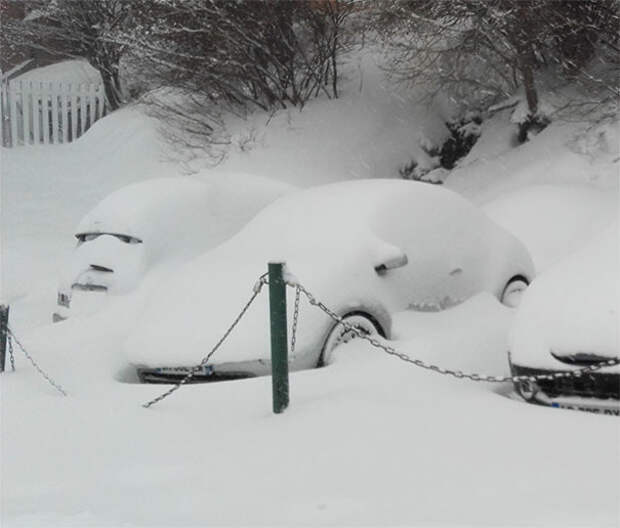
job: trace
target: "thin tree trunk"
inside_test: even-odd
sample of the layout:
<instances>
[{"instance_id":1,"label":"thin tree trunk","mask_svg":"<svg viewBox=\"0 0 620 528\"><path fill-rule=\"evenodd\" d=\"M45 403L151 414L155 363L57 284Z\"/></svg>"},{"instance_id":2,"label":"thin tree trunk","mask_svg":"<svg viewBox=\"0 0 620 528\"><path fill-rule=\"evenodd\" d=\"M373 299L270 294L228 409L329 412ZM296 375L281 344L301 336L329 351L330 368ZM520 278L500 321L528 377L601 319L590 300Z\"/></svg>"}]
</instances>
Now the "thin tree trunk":
<instances>
[{"instance_id":1,"label":"thin tree trunk","mask_svg":"<svg viewBox=\"0 0 620 528\"><path fill-rule=\"evenodd\" d=\"M337 32L334 38L333 46L331 51L332 73L333 77L332 78L332 84L333 94L334 98L338 98L338 78L337 61L338 41L338 37Z\"/></svg>"},{"instance_id":2,"label":"thin tree trunk","mask_svg":"<svg viewBox=\"0 0 620 528\"><path fill-rule=\"evenodd\" d=\"M108 68L99 70L101 74L107 103L109 106L110 110L114 111L120 107L123 101L119 75L118 73L118 69L113 66Z\"/></svg>"},{"instance_id":3,"label":"thin tree trunk","mask_svg":"<svg viewBox=\"0 0 620 528\"><path fill-rule=\"evenodd\" d=\"M529 111L529 115L532 117L536 116L538 109L538 96L535 84L533 71L531 64L527 63L527 59L521 61L521 67L522 79Z\"/></svg>"}]
</instances>

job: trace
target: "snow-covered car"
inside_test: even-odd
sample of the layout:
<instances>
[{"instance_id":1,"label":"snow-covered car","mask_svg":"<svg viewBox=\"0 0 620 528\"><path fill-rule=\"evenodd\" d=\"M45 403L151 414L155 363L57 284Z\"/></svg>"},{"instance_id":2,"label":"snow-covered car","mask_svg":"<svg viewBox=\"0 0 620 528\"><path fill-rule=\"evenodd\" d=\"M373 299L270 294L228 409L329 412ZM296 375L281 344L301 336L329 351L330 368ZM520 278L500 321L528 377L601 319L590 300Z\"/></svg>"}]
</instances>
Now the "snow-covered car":
<instances>
[{"instance_id":1,"label":"snow-covered car","mask_svg":"<svg viewBox=\"0 0 620 528\"><path fill-rule=\"evenodd\" d=\"M618 225L614 224L583 249L538 277L525 294L516 314L510 340L510 362L513 375L532 376L559 373L566 373L618 358L620 354L618 330L618 309L620 290L619 234ZM614 365L591 372L551 379L525 380L515 383L516 392L527 401L557 407L572 408L607 414L620 415L620 366Z\"/></svg>"},{"instance_id":2,"label":"snow-covered car","mask_svg":"<svg viewBox=\"0 0 620 528\"><path fill-rule=\"evenodd\" d=\"M293 193L265 208L235 236L217 248L193 260L156 292L125 344L127 356L143 382L171 381L184 376L218 341L247 300L258 277L266 270L269 261L285 260L289 272L322 301L364 332L390 338L392 313L406 309L439 310L456 304L478 292L489 291L505 304L513 306L534 275L532 260L524 246L459 195L441 187L417 182L385 179L342 182ZM230 337L224 342L211 363L196 371L195 381L268 374L270 370L268 294L258 298ZM295 353L290 356L290 370L310 368L329 362L331 351L348 336L324 312L301 304ZM292 316L294 292L288 287L289 322Z\"/></svg>"},{"instance_id":3,"label":"snow-covered car","mask_svg":"<svg viewBox=\"0 0 620 528\"><path fill-rule=\"evenodd\" d=\"M127 293L140 284L148 274L165 273L191 258L221 243L235 233L263 207L292 189L289 185L246 174L231 175L156 178L129 185L114 192L105 198L81 220L75 232L77 244L61 277L53 321L60 321L76 313L84 315L98 310L110 295Z\"/></svg>"}]
</instances>

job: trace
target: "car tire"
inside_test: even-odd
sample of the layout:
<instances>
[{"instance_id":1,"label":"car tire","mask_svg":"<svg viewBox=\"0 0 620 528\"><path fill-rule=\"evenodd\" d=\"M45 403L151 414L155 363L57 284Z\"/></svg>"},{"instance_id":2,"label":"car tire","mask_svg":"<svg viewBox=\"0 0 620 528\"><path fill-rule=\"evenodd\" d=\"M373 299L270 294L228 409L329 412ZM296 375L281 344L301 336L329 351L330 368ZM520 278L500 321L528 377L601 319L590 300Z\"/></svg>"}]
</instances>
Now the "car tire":
<instances>
[{"instance_id":1,"label":"car tire","mask_svg":"<svg viewBox=\"0 0 620 528\"><path fill-rule=\"evenodd\" d=\"M526 290L529 285L529 281L523 276L514 276L508 281L503 289L499 299L502 304L511 308L516 308L519 304L524 291Z\"/></svg>"},{"instance_id":2,"label":"car tire","mask_svg":"<svg viewBox=\"0 0 620 528\"><path fill-rule=\"evenodd\" d=\"M324 341L318 363L319 367L326 365L330 362L333 350L341 344L346 343L358 337L354 332L348 330L340 323L336 323L329 331ZM343 321L355 327L366 335L379 335L385 338L385 333L381 325L376 318L369 314L361 311L357 311L348 313L342 317Z\"/></svg>"}]
</instances>

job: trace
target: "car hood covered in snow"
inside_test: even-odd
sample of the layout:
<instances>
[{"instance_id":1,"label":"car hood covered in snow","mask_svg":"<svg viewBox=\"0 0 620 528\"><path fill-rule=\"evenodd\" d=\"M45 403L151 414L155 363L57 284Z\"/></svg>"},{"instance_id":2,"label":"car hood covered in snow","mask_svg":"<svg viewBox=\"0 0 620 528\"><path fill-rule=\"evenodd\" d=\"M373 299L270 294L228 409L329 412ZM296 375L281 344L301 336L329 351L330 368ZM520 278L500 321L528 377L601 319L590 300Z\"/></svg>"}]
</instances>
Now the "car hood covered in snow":
<instances>
[{"instance_id":1,"label":"car hood covered in snow","mask_svg":"<svg viewBox=\"0 0 620 528\"><path fill-rule=\"evenodd\" d=\"M561 370L584 367L583 361L618 357L620 350L618 324L620 285L619 239L618 223L616 221L586 247L538 277L526 292L516 315L511 335L511 361L515 364L521 366ZM605 370L620 371L620 366L615 366ZM569 363L576 360L574 367Z\"/></svg>"},{"instance_id":2,"label":"car hood covered in snow","mask_svg":"<svg viewBox=\"0 0 620 528\"><path fill-rule=\"evenodd\" d=\"M150 305L127 341L128 357L133 364L155 367L197 364L218 340L251 295L253 286L270 261L285 261L289 272L326 304L341 313L361 307L391 312L418 305L437 304L448 298L458 301L484 289L497 295L505 283L507 270L514 266L531 272L532 264L527 253L518 242L457 194L432 185L400 180L366 180L328 185L292 194L266 208L236 236L186 265L177 276L152 294ZM262 294L214 359L214 363L269 358L268 295ZM314 307L302 303L298 339L298 352L304 354L304 347L319 346L330 323L328 318ZM402 240L413 238L416 242L415 251L408 254L407 268L395 269L380 277L374 267L401 254ZM451 286L451 278L464 270L471 270L469 283L460 289ZM412 277L404 293L401 273ZM291 313L294 291L288 289L288 306Z\"/></svg>"}]
</instances>

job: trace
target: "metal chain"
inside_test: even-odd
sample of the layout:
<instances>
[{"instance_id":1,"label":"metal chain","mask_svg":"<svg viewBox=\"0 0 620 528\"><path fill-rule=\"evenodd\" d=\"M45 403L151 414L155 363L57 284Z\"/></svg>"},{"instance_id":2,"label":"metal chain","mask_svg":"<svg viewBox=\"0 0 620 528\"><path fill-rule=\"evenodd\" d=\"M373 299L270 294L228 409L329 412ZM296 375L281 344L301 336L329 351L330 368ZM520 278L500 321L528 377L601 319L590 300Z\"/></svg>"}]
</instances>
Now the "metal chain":
<instances>
[{"instance_id":1,"label":"metal chain","mask_svg":"<svg viewBox=\"0 0 620 528\"><path fill-rule=\"evenodd\" d=\"M7 330L10 336L15 342L22 351L26 357L36 370L41 374L43 378L59 392L65 396L67 396L66 391L47 374L46 374L33 358L26 350L19 340L17 338L11 328L7 326Z\"/></svg>"},{"instance_id":2,"label":"metal chain","mask_svg":"<svg viewBox=\"0 0 620 528\"><path fill-rule=\"evenodd\" d=\"M388 354L424 369L455 377L460 379L465 378L475 381L493 382L497 383L545 380L551 380L559 378L578 377L584 374L597 371L603 368L620 364L620 358L609 359L577 370L535 375L505 376L493 376L474 373L467 373L460 370L447 369L421 360L412 358L388 345L379 341L377 338L367 335L361 330L349 323L319 300L301 284L295 283L287 283L290 287L295 287L306 296L310 304L319 308L332 319L343 326L346 330L354 333L359 337L367 341L373 346L382 350Z\"/></svg>"},{"instance_id":3,"label":"metal chain","mask_svg":"<svg viewBox=\"0 0 620 528\"><path fill-rule=\"evenodd\" d=\"M294 353L296 345L296 337L298 325L299 312L300 304L300 290L299 286L296 286L295 289L296 290L295 297L293 318L290 352L292 354Z\"/></svg>"},{"instance_id":4,"label":"metal chain","mask_svg":"<svg viewBox=\"0 0 620 528\"><path fill-rule=\"evenodd\" d=\"M252 295L229 327L208 354L201 360L199 364L191 368L190 372L181 380L164 393L142 405L144 408L148 408L168 397L192 379L197 372L204 366L229 336L233 330L244 316L249 308L260 293L264 285L267 284L267 274L262 274L254 286Z\"/></svg>"},{"instance_id":5,"label":"metal chain","mask_svg":"<svg viewBox=\"0 0 620 528\"><path fill-rule=\"evenodd\" d=\"M9 333L7 336L8 344L9 357L11 365L12 371L15 372L15 364L14 353L12 337Z\"/></svg>"}]
</instances>

